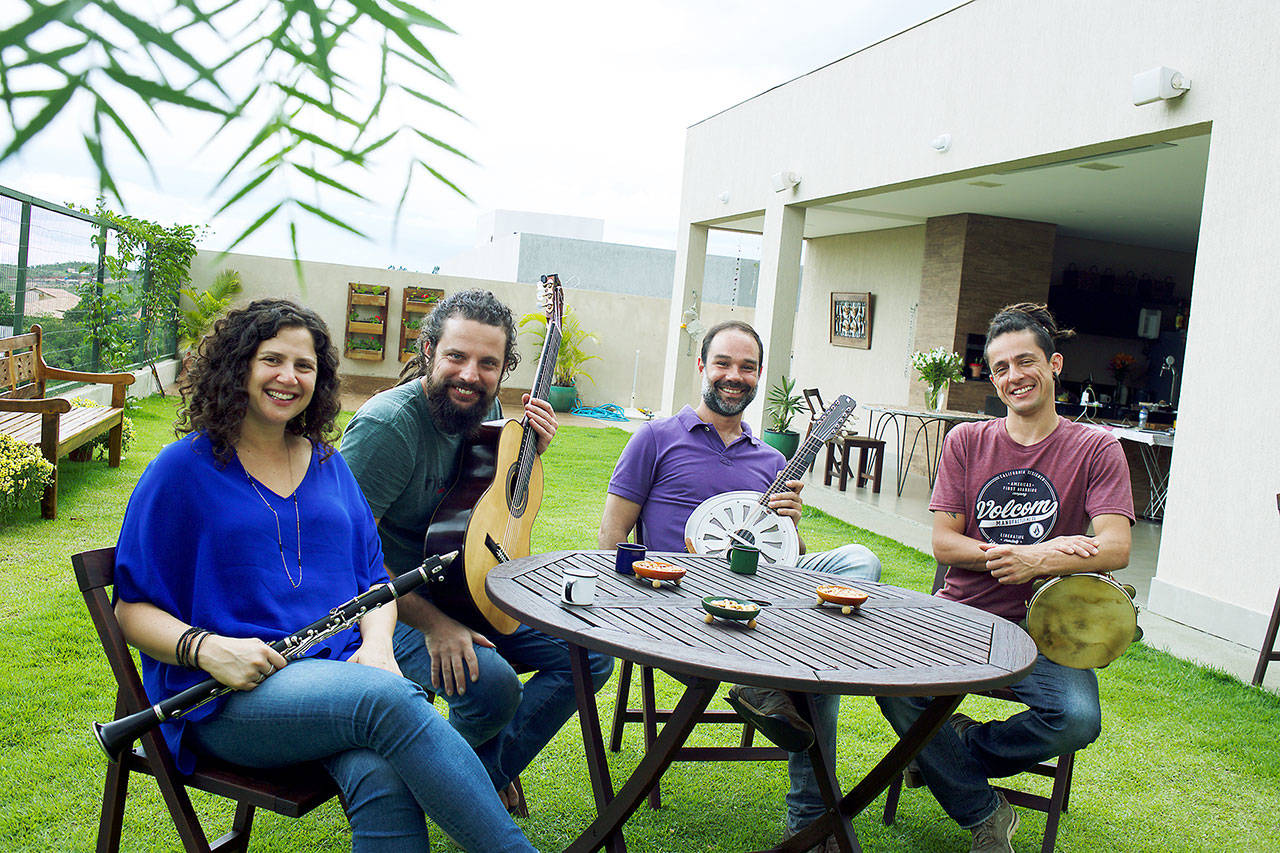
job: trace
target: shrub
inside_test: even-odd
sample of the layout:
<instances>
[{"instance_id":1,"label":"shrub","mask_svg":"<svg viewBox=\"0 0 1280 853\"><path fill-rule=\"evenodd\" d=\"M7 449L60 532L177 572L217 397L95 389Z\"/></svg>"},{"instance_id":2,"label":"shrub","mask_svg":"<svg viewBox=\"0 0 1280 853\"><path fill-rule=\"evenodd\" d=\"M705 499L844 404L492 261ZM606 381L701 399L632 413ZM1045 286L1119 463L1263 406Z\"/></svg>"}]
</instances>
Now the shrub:
<instances>
[{"instance_id":1,"label":"shrub","mask_svg":"<svg viewBox=\"0 0 1280 853\"><path fill-rule=\"evenodd\" d=\"M54 468L34 446L4 434L0 434L0 518L4 518L16 512L37 504L45 488L52 482Z\"/></svg>"},{"instance_id":2,"label":"shrub","mask_svg":"<svg viewBox=\"0 0 1280 853\"><path fill-rule=\"evenodd\" d=\"M122 421L122 452L127 451L134 441L135 433L132 421L128 416L123 416ZM108 451L109 432L105 432L92 439L88 446L94 450L94 455L98 458L103 458ZM89 408L102 408L101 404L86 398L74 398L70 401L73 406Z\"/></svg>"}]
</instances>

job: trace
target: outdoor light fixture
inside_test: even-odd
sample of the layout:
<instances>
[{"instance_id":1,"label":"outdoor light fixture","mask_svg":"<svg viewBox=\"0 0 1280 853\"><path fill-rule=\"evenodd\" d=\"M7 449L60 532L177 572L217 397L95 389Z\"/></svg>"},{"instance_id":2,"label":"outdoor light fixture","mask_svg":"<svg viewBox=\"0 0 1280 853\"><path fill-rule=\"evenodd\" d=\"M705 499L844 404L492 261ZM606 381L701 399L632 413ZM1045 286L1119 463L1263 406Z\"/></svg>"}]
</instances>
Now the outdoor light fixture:
<instances>
[{"instance_id":1,"label":"outdoor light fixture","mask_svg":"<svg viewBox=\"0 0 1280 853\"><path fill-rule=\"evenodd\" d=\"M933 139L930 144L937 152L942 153L949 151L952 143L952 138L950 133L943 133Z\"/></svg>"},{"instance_id":2,"label":"outdoor light fixture","mask_svg":"<svg viewBox=\"0 0 1280 853\"><path fill-rule=\"evenodd\" d=\"M1135 75L1132 82L1132 99L1134 106L1143 105L1160 100L1169 100L1180 97L1191 88L1191 82L1182 73L1168 67L1160 66Z\"/></svg>"},{"instance_id":3,"label":"outdoor light fixture","mask_svg":"<svg viewBox=\"0 0 1280 853\"><path fill-rule=\"evenodd\" d=\"M795 187L801 180L800 176L791 171L783 171L773 175L770 179L774 192L784 192Z\"/></svg>"},{"instance_id":4,"label":"outdoor light fixture","mask_svg":"<svg viewBox=\"0 0 1280 853\"><path fill-rule=\"evenodd\" d=\"M720 203L725 204L729 203L730 197L730 193L727 191L723 191L717 195L717 199Z\"/></svg>"}]
</instances>

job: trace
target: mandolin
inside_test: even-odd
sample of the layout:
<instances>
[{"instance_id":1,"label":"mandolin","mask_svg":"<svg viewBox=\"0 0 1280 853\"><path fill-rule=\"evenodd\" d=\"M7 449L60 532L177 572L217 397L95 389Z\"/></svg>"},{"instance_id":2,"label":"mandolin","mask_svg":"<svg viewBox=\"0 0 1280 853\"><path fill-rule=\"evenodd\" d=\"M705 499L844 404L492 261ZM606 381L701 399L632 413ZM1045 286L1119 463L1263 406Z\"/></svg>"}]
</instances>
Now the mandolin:
<instances>
[{"instance_id":1,"label":"mandolin","mask_svg":"<svg viewBox=\"0 0 1280 853\"><path fill-rule=\"evenodd\" d=\"M424 544L424 553L431 554L459 550L459 557L423 591L445 613L481 633L491 629L510 635L520 623L497 608L488 597L484 584L489 571L499 563L529 555L531 530L543 496L543 468L537 452L537 435L525 419L483 423L474 439L464 448L457 479L430 522ZM563 295L557 274L541 276L540 301L547 315L547 328L531 396L545 400L550 388L560 347ZM435 550L446 544L452 546L444 551Z\"/></svg>"},{"instance_id":2,"label":"mandolin","mask_svg":"<svg viewBox=\"0 0 1280 853\"><path fill-rule=\"evenodd\" d=\"M761 563L794 566L799 557L799 536L794 524L769 509L768 502L773 495L785 490L787 481L800 479L825 442L836 435L857 405L848 395L841 395L825 411L788 463L764 493L745 490L726 492L706 499L690 514L685 527L686 542L693 553L726 556L735 541L759 548Z\"/></svg>"}]
</instances>

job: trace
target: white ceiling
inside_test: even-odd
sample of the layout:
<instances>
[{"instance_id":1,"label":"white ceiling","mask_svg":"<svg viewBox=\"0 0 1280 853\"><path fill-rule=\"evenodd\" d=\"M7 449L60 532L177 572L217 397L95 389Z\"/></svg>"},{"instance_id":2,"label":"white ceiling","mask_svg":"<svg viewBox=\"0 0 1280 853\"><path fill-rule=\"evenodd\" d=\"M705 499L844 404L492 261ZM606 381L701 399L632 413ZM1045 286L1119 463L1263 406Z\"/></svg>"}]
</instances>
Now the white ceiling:
<instances>
[{"instance_id":1,"label":"white ceiling","mask_svg":"<svg viewBox=\"0 0 1280 853\"><path fill-rule=\"evenodd\" d=\"M1067 159L1048 164L967 174L963 177L840 200L829 200L808 206L804 237L811 238L923 224L928 218L960 213L971 213L1056 223L1061 235L1190 252L1196 251L1209 145L1209 134L1114 152ZM764 221L760 215L717 224L716 228L760 232Z\"/></svg>"}]
</instances>

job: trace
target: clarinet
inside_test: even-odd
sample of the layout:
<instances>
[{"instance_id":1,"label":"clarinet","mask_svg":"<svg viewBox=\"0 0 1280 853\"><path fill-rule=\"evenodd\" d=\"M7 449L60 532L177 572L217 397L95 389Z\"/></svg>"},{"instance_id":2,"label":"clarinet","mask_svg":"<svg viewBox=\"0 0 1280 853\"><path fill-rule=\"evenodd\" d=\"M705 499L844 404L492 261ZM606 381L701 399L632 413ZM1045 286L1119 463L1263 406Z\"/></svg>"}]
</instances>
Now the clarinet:
<instances>
[{"instance_id":1,"label":"clarinet","mask_svg":"<svg viewBox=\"0 0 1280 853\"><path fill-rule=\"evenodd\" d=\"M431 556L417 568L399 576L388 583L377 586L330 610L327 615L302 629L268 645L288 660L299 658L316 644L356 624L364 615L412 591L420 585L441 575L459 553L455 551L443 556ZM235 689L210 678L145 709L105 724L93 723L93 730L96 740L111 761L118 761L126 748L148 731L163 722L178 718L214 699Z\"/></svg>"}]
</instances>

